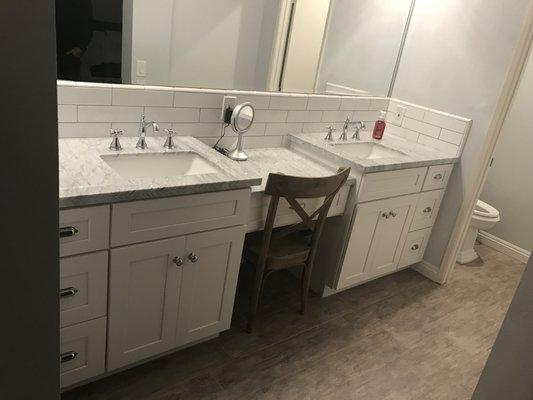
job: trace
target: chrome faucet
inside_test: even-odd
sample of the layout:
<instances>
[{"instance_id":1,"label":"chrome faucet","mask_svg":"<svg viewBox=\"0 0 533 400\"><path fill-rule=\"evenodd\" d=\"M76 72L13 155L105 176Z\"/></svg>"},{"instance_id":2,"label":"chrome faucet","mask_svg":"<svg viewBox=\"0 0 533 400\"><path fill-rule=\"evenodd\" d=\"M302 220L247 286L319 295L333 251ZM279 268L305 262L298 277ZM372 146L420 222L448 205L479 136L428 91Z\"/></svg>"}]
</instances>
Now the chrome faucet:
<instances>
[{"instance_id":1,"label":"chrome faucet","mask_svg":"<svg viewBox=\"0 0 533 400\"><path fill-rule=\"evenodd\" d=\"M355 126L356 128L354 135L353 134L352 139L356 139L359 140L360 138L360 130L362 130L366 129L366 124L362 121L351 121L350 117L347 117L344 123L342 130L342 132L339 139L342 140L346 141L347 139L347 132L350 126Z\"/></svg>"},{"instance_id":2,"label":"chrome faucet","mask_svg":"<svg viewBox=\"0 0 533 400\"><path fill-rule=\"evenodd\" d=\"M159 128L158 124L153 121L149 122L147 122L144 113L141 117L139 128L139 137L138 141L136 145L136 148L145 150L148 147L146 141L146 128L151 127L153 127L152 128L154 132L158 132Z\"/></svg>"}]
</instances>

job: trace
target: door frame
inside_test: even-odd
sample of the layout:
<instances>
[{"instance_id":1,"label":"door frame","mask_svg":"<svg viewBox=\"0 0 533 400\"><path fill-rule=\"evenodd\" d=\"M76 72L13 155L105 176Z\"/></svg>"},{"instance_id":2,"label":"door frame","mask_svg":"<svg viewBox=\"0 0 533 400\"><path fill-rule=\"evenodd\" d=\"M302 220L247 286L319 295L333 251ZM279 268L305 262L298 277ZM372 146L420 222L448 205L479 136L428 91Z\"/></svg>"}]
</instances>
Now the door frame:
<instances>
[{"instance_id":1,"label":"door frame","mask_svg":"<svg viewBox=\"0 0 533 400\"><path fill-rule=\"evenodd\" d=\"M450 277L455 267L456 259L470 223L472 214L485 182L494 150L501 134L503 125L520 82L532 47L533 39L533 0L530 0L526 17L504 84L500 93L499 99L489 127L487 136L481 152L481 160L478 164L475 173L475 189L469 197L464 198L441 264L436 277L436 281L441 284L445 284Z\"/></svg>"}]
</instances>

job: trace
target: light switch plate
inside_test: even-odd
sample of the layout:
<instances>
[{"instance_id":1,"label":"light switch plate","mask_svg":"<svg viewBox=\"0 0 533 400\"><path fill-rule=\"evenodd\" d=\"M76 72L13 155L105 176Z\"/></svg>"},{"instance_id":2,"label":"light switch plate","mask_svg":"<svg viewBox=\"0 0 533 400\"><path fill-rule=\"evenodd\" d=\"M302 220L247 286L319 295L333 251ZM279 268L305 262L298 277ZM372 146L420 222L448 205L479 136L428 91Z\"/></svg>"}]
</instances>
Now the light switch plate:
<instances>
[{"instance_id":1,"label":"light switch plate","mask_svg":"<svg viewBox=\"0 0 533 400\"><path fill-rule=\"evenodd\" d=\"M407 107L402 105L396 104L396 108L391 111L393 111L390 120L391 123L398 126L401 126L406 113Z\"/></svg>"},{"instance_id":2,"label":"light switch plate","mask_svg":"<svg viewBox=\"0 0 533 400\"><path fill-rule=\"evenodd\" d=\"M224 121L225 110L228 108L234 109L236 105L236 97L234 96L224 96L223 98L223 102L221 112L221 120Z\"/></svg>"},{"instance_id":3,"label":"light switch plate","mask_svg":"<svg viewBox=\"0 0 533 400\"><path fill-rule=\"evenodd\" d=\"M146 77L147 73L147 62L144 60L137 60L137 76L140 77Z\"/></svg>"}]
</instances>

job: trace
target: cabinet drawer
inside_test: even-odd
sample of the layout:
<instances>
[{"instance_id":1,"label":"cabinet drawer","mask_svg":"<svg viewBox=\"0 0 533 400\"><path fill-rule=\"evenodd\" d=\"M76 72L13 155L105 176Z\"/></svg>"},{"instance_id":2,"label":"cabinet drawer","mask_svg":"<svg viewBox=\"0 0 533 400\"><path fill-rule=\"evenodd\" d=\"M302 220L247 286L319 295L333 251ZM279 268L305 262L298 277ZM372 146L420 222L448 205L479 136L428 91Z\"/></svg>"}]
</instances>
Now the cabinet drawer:
<instances>
[{"instance_id":1,"label":"cabinet drawer","mask_svg":"<svg viewBox=\"0 0 533 400\"><path fill-rule=\"evenodd\" d=\"M106 322L106 317L97 319L60 329L60 384L62 388L66 387L93 377L105 372Z\"/></svg>"},{"instance_id":2,"label":"cabinet drawer","mask_svg":"<svg viewBox=\"0 0 533 400\"><path fill-rule=\"evenodd\" d=\"M109 239L109 206L103 206L65 210L60 210L59 217L60 255L60 257L104 249L108 247Z\"/></svg>"},{"instance_id":3,"label":"cabinet drawer","mask_svg":"<svg viewBox=\"0 0 533 400\"><path fill-rule=\"evenodd\" d=\"M405 242L400 260L398 267L400 269L417 263L423 260L424 253L426 249L430 235L431 235L432 228L425 229L409 233Z\"/></svg>"},{"instance_id":4,"label":"cabinet drawer","mask_svg":"<svg viewBox=\"0 0 533 400\"><path fill-rule=\"evenodd\" d=\"M363 202L391 197L420 192L422 188L427 169L425 166L420 168L415 168L391 171L372 173L364 175L358 193L358 202Z\"/></svg>"},{"instance_id":5,"label":"cabinet drawer","mask_svg":"<svg viewBox=\"0 0 533 400\"><path fill-rule=\"evenodd\" d=\"M270 196L266 195L262 192L254 192L251 197L250 206L247 223L247 232L263 230L270 201ZM279 203L276 215L275 227L293 224L301 221L300 217L292 209L286 200L282 198ZM329 211L328 216L343 215L348 197L352 186L344 186L337 194L333 202ZM317 209L323 204L323 198L318 199L297 199L298 203L309 213Z\"/></svg>"},{"instance_id":6,"label":"cabinet drawer","mask_svg":"<svg viewBox=\"0 0 533 400\"><path fill-rule=\"evenodd\" d=\"M438 213L445 191L445 189L421 193L417 205L414 218L409 231L413 231L428 228L433 226L437 217Z\"/></svg>"},{"instance_id":7,"label":"cabinet drawer","mask_svg":"<svg viewBox=\"0 0 533 400\"><path fill-rule=\"evenodd\" d=\"M106 315L107 303L107 287L108 253L106 250L98 253L65 258L60 261L60 319L61 327L71 325Z\"/></svg>"},{"instance_id":8,"label":"cabinet drawer","mask_svg":"<svg viewBox=\"0 0 533 400\"><path fill-rule=\"evenodd\" d=\"M423 191L433 190L438 189L445 188L447 185L454 166L452 163L447 165L441 165L433 166L429 167L428 171L423 188Z\"/></svg>"},{"instance_id":9,"label":"cabinet drawer","mask_svg":"<svg viewBox=\"0 0 533 400\"><path fill-rule=\"evenodd\" d=\"M249 189L183 196L126 203L113 205L112 214L113 221L111 231L111 240L112 246L117 246L176 236L196 232L230 226L245 224L248 212L250 193Z\"/></svg>"}]
</instances>

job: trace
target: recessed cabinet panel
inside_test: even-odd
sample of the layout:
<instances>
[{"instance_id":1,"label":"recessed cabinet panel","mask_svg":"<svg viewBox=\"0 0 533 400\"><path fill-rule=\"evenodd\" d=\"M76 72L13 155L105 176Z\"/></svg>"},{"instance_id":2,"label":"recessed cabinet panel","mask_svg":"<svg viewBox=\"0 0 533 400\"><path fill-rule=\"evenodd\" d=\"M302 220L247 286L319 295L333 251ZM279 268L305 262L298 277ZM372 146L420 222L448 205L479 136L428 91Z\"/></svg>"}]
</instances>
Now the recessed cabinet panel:
<instances>
[{"instance_id":1,"label":"recessed cabinet panel","mask_svg":"<svg viewBox=\"0 0 533 400\"><path fill-rule=\"evenodd\" d=\"M415 168L364 174L358 193L358 202L363 202L420 192L426 175L427 167Z\"/></svg>"},{"instance_id":2,"label":"recessed cabinet panel","mask_svg":"<svg viewBox=\"0 0 533 400\"><path fill-rule=\"evenodd\" d=\"M107 309L107 300L108 254L107 250L102 252L60 259L60 315L61 327L71 325L91 319L106 315Z\"/></svg>"},{"instance_id":3,"label":"recessed cabinet panel","mask_svg":"<svg viewBox=\"0 0 533 400\"><path fill-rule=\"evenodd\" d=\"M431 235L432 228L427 228L419 231L411 232L408 235L403 248L401 259L399 264L399 268L403 268L417 263L423 260L424 253L426 249L430 235Z\"/></svg>"},{"instance_id":4,"label":"recessed cabinet panel","mask_svg":"<svg viewBox=\"0 0 533 400\"><path fill-rule=\"evenodd\" d=\"M414 231L431 227L433 226L436 220L445 191L444 189L440 190L421 193L410 230Z\"/></svg>"},{"instance_id":5,"label":"recessed cabinet panel","mask_svg":"<svg viewBox=\"0 0 533 400\"><path fill-rule=\"evenodd\" d=\"M250 193L249 189L222 192L199 194L118 204L113 205L112 212L113 221L111 233L112 246L116 246L164 238L236 225L244 225L247 219Z\"/></svg>"},{"instance_id":6,"label":"recessed cabinet panel","mask_svg":"<svg viewBox=\"0 0 533 400\"><path fill-rule=\"evenodd\" d=\"M176 345L183 345L218 333L230 327L234 299L240 264L244 235L244 226L187 236L185 256L181 284L179 309L177 329Z\"/></svg>"},{"instance_id":7,"label":"recessed cabinet panel","mask_svg":"<svg viewBox=\"0 0 533 400\"><path fill-rule=\"evenodd\" d=\"M185 238L176 238L111 250L110 278L108 357L108 369L112 370L163 352L175 346L176 321L178 312L179 292L182 276L181 258L185 248Z\"/></svg>"},{"instance_id":8,"label":"recessed cabinet panel","mask_svg":"<svg viewBox=\"0 0 533 400\"><path fill-rule=\"evenodd\" d=\"M60 365L60 383L61 387L66 387L98 375L104 373L105 369L106 331L106 317L97 319L60 329L60 353L59 357Z\"/></svg>"},{"instance_id":9,"label":"recessed cabinet panel","mask_svg":"<svg viewBox=\"0 0 533 400\"><path fill-rule=\"evenodd\" d=\"M438 165L429 167L428 171L423 188L424 191L426 191L445 188L447 186L449 179L454 167L454 164L449 164L445 165Z\"/></svg>"},{"instance_id":10,"label":"recessed cabinet panel","mask_svg":"<svg viewBox=\"0 0 533 400\"><path fill-rule=\"evenodd\" d=\"M106 249L109 244L109 206L104 206L92 207L64 210L60 210L59 216L60 257Z\"/></svg>"}]
</instances>

